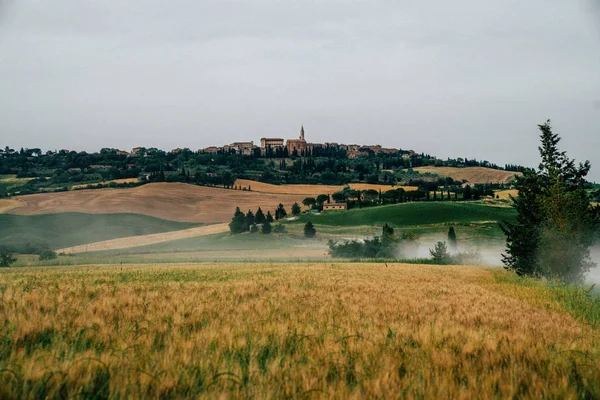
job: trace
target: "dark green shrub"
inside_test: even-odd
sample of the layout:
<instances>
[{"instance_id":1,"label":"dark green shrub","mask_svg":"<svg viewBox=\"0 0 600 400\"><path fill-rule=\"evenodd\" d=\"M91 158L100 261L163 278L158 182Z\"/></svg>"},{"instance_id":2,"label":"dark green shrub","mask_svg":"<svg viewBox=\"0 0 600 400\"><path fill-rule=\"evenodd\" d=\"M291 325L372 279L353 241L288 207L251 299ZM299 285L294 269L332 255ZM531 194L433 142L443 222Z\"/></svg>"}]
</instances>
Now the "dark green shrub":
<instances>
[{"instance_id":1,"label":"dark green shrub","mask_svg":"<svg viewBox=\"0 0 600 400\"><path fill-rule=\"evenodd\" d=\"M14 257L12 252L5 251L1 251L3 252L0 252L0 267L8 267L18 260Z\"/></svg>"},{"instance_id":2,"label":"dark green shrub","mask_svg":"<svg viewBox=\"0 0 600 400\"><path fill-rule=\"evenodd\" d=\"M308 238L312 238L316 236L316 229L315 229L313 224L310 221L306 223L304 227L304 236Z\"/></svg>"},{"instance_id":3,"label":"dark green shrub","mask_svg":"<svg viewBox=\"0 0 600 400\"><path fill-rule=\"evenodd\" d=\"M57 258L57 254L53 251L48 249L43 251L42 251L39 256L39 260L42 261L48 260L52 260Z\"/></svg>"}]
</instances>

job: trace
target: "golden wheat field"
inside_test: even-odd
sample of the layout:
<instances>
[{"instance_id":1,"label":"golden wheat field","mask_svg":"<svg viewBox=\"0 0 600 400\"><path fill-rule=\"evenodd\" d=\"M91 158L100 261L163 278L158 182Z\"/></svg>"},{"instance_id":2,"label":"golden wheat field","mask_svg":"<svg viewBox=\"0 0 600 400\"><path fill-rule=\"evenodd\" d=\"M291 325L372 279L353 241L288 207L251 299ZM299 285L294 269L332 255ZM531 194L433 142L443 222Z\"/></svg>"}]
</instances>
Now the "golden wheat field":
<instances>
[{"instance_id":1,"label":"golden wheat field","mask_svg":"<svg viewBox=\"0 0 600 400\"><path fill-rule=\"evenodd\" d=\"M0 398L341 398L597 398L600 394L600 336L597 328L573 317L541 285L517 283L502 271L481 268L392 264L313 263L293 264L231 264L198 264L70 267L66 268L6 269L0 273Z\"/></svg>"}]
</instances>

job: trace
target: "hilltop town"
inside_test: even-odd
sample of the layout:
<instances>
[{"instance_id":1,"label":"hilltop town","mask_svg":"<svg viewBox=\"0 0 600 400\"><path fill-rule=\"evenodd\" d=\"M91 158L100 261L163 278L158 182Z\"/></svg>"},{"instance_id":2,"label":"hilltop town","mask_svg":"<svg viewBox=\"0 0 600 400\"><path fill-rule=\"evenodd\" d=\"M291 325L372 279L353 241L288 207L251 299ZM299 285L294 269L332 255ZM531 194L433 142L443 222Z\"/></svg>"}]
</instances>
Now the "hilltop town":
<instances>
[{"instance_id":1,"label":"hilltop town","mask_svg":"<svg viewBox=\"0 0 600 400\"><path fill-rule=\"evenodd\" d=\"M359 157L368 157L371 152L376 154L380 152L391 154L402 153L402 158L409 159L415 152L411 150L401 150L394 148L386 148L379 145L340 144L331 142L319 143L306 142L304 126L302 126L300 132L299 139L270 138L264 137L260 139L260 146L255 145L253 141L247 142L234 142L228 145L218 146L211 146L198 150L203 153L232 153L244 155L277 156L277 155L286 156L309 156L314 154L316 150L331 148L339 149L345 151L348 158L353 159Z\"/></svg>"}]
</instances>

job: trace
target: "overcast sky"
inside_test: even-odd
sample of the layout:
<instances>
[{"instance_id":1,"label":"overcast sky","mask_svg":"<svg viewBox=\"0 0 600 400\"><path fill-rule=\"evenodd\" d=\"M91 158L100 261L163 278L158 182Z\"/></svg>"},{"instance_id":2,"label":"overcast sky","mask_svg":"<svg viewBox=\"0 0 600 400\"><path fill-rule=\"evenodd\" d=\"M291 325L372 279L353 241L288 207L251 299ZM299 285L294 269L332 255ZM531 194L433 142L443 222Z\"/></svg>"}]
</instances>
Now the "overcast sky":
<instances>
[{"instance_id":1,"label":"overcast sky","mask_svg":"<svg viewBox=\"0 0 600 400\"><path fill-rule=\"evenodd\" d=\"M304 123L308 141L373 144L410 149L443 157L465 157L537 166L538 124L550 118L571 157L593 161L591 179L600 181L600 11L591 0L413 1L389 0L247 0L243 1L213 0L0 0L0 145L96 151L105 146L126 149L136 146L192 149L267 136L294 138Z\"/></svg>"}]
</instances>

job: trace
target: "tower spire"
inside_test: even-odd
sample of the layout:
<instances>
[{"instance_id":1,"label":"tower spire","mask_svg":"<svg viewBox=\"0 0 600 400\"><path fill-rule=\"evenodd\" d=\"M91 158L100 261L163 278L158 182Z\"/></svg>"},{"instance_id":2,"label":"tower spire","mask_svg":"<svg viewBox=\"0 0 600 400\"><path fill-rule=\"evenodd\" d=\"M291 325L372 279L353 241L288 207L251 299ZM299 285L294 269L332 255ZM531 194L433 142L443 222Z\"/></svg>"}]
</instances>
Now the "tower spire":
<instances>
[{"instance_id":1,"label":"tower spire","mask_svg":"<svg viewBox=\"0 0 600 400\"><path fill-rule=\"evenodd\" d=\"M305 140L305 134L303 124L301 127L300 138L300 140Z\"/></svg>"}]
</instances>

